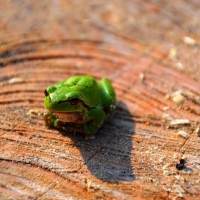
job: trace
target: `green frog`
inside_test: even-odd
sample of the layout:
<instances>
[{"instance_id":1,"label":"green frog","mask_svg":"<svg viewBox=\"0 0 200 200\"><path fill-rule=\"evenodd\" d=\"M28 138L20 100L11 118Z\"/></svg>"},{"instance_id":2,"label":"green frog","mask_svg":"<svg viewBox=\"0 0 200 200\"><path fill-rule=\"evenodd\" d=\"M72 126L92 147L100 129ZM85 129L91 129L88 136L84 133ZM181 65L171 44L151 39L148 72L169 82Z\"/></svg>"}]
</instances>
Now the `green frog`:
<instances>
[{"instance_id":1,"label":"green frog","mask_svg":"<svg viewBox=\"0 0 200 200\"><path fill-rule=\"evenodd\" d=\"M100 82L96 81L92 76L86 75L80 76L73 76L68 79L59 82L52 86L48 86L45 91L45 95L44 104L47 110L44 116L45 123L48 127L52 126L56 128L60 128L65 130L69 132L75 131L84 133L87 135L91 135L97 132L106 120L110 118L111 115L115 109L116 105L116 95L113 87L110 81L106 78L102 78Z\"/></svg>"}]
</instances>

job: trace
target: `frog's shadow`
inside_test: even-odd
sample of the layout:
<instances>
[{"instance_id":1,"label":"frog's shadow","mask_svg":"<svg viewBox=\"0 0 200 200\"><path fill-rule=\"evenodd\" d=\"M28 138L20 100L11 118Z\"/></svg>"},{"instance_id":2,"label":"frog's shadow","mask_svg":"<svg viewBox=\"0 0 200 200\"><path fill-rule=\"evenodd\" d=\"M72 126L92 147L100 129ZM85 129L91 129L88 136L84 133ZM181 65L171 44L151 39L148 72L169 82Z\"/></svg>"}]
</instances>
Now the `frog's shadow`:
<instances>
[{"instance_id":1,"label":"frog's shadow","mask_svg":"<svg viewBox=\"0 0 200 200\"><path fill-rule=\"evenodd\" d=\"M135 126L134 120L127 107L122 101L119 101L114 115L110 121L104 124L100 130L96 133L93 139L87 139L80 134L65 133L62 131L59 132L64 136L69 137L73 140L74 144L80 151L84 159L84 163L89 171L96 177L101 180L108 182L112 182L116 183L122 181L132 181L135 179L131 163L131 153L133 148L132 139L132 135L134 134Z\"/></svg>"}]
</instances>

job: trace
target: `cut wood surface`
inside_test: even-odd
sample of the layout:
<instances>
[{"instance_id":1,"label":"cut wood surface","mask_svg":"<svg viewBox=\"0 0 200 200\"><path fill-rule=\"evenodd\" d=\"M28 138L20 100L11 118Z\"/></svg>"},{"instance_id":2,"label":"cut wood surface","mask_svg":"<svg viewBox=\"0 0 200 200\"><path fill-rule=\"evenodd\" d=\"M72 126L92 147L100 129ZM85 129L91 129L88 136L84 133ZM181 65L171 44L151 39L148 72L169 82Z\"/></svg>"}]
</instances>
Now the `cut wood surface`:
<instances>
[{"instance_id":1,"label":"cut wood surface","mask_svg":"<svg viewBox=\"0 0 200 200\"><path fill-rule=\"evenodd\" d=\"M200 199L200 64L200 4L199 0L187 1L178 0L162 1L133 1L129 0L93 1L86 0L76 1L12 1L0 0L0 124L0 199L132 199ZM44 111L44 91L46 87L71 76L82 74L89 74L99 80L103 77L108 77L112 82L117 94L117 108L114 117L100 129L93 139L87 139L81 134L66 133L62 131L45 127L42 115ZM185 168L178 170L176 166L182 158L186 160Z\"/></svg>"}]
</instances>

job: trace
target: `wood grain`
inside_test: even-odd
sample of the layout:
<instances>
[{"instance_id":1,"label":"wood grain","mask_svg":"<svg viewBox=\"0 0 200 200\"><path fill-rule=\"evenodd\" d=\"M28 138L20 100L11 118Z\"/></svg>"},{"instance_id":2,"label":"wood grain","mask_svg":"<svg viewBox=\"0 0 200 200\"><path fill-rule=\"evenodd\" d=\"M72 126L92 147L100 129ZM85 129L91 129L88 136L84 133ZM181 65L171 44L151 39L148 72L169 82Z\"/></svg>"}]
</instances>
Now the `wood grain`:
<instances>
[{"instance_id":1,"label":"wood grain","mask_svg":"<svg viewBox=\"0 0 200 200\"><path fill-rule=\"evenodd\" d=\"M1 0L0 5L0 105L0 199L175 199L199 199L200 193L200 139L198 129L200 125L200 88L199 83L200 73L199 56L200 28L198 7L199 1L184 2L180 0L147 2L139 1L125 1L120 0L112 1L54 1L50 4L46 1L38 2L26 1L12 2ZM69 134L58 130L46 128L42 119L44 92L46 87L70 76L81 74L90 74L99 80L103 77L108 77L112 82L117 94L117 108L114 117L99 130L94 139L87 139L81 134ZM174 102L172 96L177 91L186 99L180 104ZM188 119L190 123L173 126L169 124L175 119ZM186 169L179 171L175 168L182 157L186 159ZM178 136L178 131L185 131L191 136L187 138ZM183 38L187 36L193 39L195 43L189 43Z\"/></svg>"}]
</instances>

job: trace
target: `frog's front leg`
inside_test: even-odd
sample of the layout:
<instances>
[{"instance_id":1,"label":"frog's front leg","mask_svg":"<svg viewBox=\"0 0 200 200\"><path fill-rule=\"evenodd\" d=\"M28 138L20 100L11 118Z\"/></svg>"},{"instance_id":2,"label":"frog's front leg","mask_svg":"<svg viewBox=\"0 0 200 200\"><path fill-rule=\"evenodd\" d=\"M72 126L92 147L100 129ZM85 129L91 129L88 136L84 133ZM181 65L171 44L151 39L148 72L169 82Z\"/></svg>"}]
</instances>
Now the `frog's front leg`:
<instances>
[{"instance_id":1,"label":"frog's front leg","mask_svg":"<svg viewBox=\"0 0 200 200\"><path fill-rule=\"evenodd\" d=\"M87 114L84 119L87 121L89 121L84 125L84 129L86 134L92 134L96 132L102 125L105 119L105 112L103 110L96 108L89 110Z\"/></svg>"},{"instance_id":2,"label":"frog's front leg","mask_svg":"<svg viewBox=\"0 0 200 200\"><path fill-rule=\"evenodd\" d=\"M52 127L52 126L56 128L58 128L58 121L59 121L51 112L45 111L44 115L43 116L44 121L46 126L48 127Z\"/></svg>"}]
</instances>

